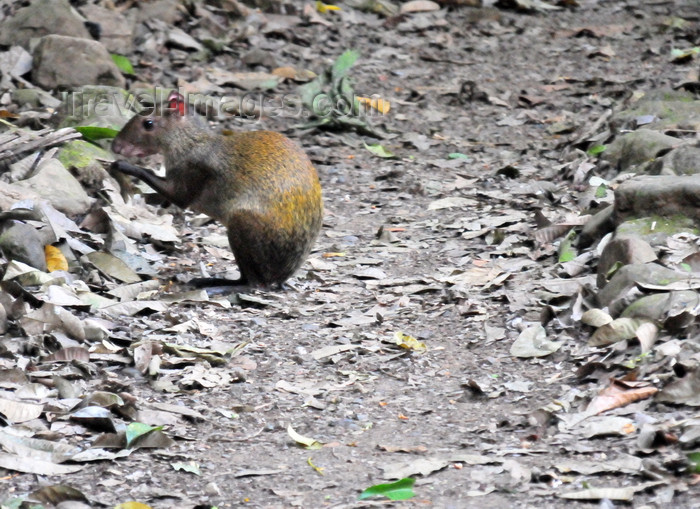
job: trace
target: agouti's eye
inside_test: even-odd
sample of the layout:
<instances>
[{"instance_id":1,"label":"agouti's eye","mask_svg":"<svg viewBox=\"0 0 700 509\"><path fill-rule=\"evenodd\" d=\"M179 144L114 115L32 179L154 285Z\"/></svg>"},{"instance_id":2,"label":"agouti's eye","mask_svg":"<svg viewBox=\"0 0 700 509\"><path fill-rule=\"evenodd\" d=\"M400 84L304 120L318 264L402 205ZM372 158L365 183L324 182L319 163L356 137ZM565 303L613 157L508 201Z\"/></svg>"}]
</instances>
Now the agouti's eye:
<instances>
[{"instance_id":1,"label":"agouti's eye","mask_svg":"<svg viewBox=\"0 0 700 509\"><path fill-rule=\"evenodd\" d=\"M144 129L147 131L149 131L153 130L154 126L154 121L151 119L145 119L142 124Z\"/></svg>"}]
</instances>

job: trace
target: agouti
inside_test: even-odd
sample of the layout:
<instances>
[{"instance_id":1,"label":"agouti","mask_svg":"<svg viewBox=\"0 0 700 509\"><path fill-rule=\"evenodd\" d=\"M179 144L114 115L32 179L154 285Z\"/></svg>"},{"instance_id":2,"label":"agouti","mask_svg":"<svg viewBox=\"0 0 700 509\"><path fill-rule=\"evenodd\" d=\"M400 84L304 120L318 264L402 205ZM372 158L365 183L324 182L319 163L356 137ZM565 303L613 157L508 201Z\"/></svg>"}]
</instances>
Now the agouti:
<instances>
[{"instance_id":1,"label":"agouti","mask_svg":"<svg viewBox=\"0 0 700 509\"><path fill-rule=\"evenodd\" d=\"M279 133L268 131L238 132L228 135L212 133L201 118L188 112L184 97L172 91L164 108L156 107L151 115L134 115L113 140L112 152L128 157L140 157L161 153L165 159L166 178L157 177L152 171L121 161L112 162L112 169L139 178L172 203L208 215L224 224L227 228L229 242L241 274L240 280L215 280L209 284L240 284L256 286L281 285L304 263L321 228L323 211L320 183L315 169L306 154L292 141Z\"/></svg>"}]
</instances>

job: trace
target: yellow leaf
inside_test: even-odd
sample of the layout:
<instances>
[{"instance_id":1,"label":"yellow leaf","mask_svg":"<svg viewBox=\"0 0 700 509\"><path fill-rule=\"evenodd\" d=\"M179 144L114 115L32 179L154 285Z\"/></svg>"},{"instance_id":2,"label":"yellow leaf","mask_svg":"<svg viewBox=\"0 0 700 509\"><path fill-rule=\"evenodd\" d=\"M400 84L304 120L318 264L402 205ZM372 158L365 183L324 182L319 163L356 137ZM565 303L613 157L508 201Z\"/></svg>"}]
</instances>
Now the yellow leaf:
<instances>
[{"instance_id":1,"label":"yellow leaf","mask_svg":"<svg viewBox=\"0 0 700 509\"><path fill-rule=\"evenodd\" d=\"M151 506L138 502L132 501L130 502L126 502L115 506L114 509L152 509Z\"/></svg>"},{"instance_id":2,"label":"yellow leaf","mask_svg":"<svg viewBox=\"0 0 700 509\"><path fill-rule=\"evenodd\" d=\"M331 11L339 11L342 9L339 7L334 5L326 4L324 2L316 0L316 8L318 12L324 14Z\"/></svg>"},{"instance_id":3,"label":"yellow leaf","mask_svg":"<svg viewBox=\"0 0 700 509\"><path fill-rule=\"evenodd\" d=\"M390 101L380 98L357 97L357 100L362 104L368 105L382 114L387 114L390 110Z\"/></svg>"},{"instance_id":4,"label":"yellow leaf","mask_svg":"<svg viewBox=\"0 0 700 509\"><path fill-rule=\"evenodd\" d=\"M317 77L315 73L307 69L299 70L293 67L289 66L279 67L271 71L271 75L272 74L281 78L294 80L299 81L309 81Z\"/></svg>"},{"instance_id":5,"label":"yellow leaf","mask_svg":"<svg viewBox=\"0 0 700 509\"><path fill-rule=\"evenodd\" d=\"M67 261L65 257L62 253L57 247L50 245L45 245L45 257L48 271L51 272L59 270L66 271L68 270L68 265Z\"/></svg>"},{"instance_id":6,"label":"yellow leaf","mask_svg":"<svg viewBox=\"0 0 700 509\"><path fill-rule=\"evenodd\" d=\"M426 345L409 335L403 333L399 331L397 331L394 336L397 345L403 348L416 351L423 351L427 350Z\"/></svg>"},{"instance_id":7,"label":"yellow leaf","mask_svg":"<svg viewBox=\"0 0 700 509\"><path fill-rule=\"evenodd\" d=\"M313 464L311 457L310 456L307 460L308 465L312 467L315 471L321 475L324 475L323 470L325 469L322 467L318 467Z\"/></svg>"}]
</instances>

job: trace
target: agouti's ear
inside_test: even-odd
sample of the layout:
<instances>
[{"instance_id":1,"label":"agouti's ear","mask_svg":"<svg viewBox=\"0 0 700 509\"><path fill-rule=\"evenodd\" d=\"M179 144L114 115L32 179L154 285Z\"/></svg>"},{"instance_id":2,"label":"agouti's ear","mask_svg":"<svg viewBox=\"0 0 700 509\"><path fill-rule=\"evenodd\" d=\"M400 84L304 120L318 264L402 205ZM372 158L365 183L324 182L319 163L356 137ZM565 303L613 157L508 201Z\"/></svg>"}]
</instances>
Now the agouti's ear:
<instances>
[{"instance_id":1,"label":"agouti's ear","mask_svg":"<svg viewBox=\"0 0 700 509\"><path fill-rule=\"evenodd\" d=\"M181 116L184 116L186 113L186 105L185 98L181 94L176 91L172 91L169 95L167 100L168 102L168 109L172 111Z\"/></svg>"}]
</instances>

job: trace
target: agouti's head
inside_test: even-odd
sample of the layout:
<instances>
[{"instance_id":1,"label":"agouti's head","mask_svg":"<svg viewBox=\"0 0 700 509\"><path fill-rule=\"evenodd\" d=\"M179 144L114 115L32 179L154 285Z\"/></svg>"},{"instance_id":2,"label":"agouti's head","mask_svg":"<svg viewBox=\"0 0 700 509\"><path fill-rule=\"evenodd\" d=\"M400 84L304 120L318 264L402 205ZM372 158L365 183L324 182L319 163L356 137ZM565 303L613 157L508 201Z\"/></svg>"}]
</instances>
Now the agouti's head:
<instances>
[{"instance_id":1,"label":"agouti's head","mask_svg":"<svg viewBox=\"0 0 700 509\"><path fill-rule=\"evenodd\" d=\"M185 128L190 121L187 114L186 102L183 96L174 90L169 96L163 107L157 106L148 115L138 114L129 120L112 142L111 148L114 153L127 157L143 157L155 154L167 149L173 135L179 130Z\"/></svg>"}]
</instances>

